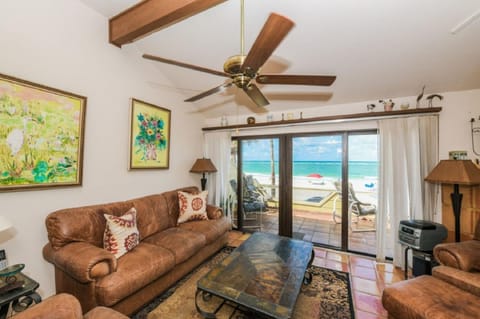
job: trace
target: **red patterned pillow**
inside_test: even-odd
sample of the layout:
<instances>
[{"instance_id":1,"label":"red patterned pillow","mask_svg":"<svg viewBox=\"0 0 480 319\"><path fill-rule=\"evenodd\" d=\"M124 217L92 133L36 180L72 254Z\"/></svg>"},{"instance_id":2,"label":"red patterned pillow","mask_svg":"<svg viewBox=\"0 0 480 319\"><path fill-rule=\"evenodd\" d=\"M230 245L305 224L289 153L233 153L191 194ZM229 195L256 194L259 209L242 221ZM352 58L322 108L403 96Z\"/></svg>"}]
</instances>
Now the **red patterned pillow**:
<instances>
[{"instance_id":1,"label":"red patterned pillow","mask_svg":"<svg viewBox=\"0 0 480 319\"><path fill-rule=\"evenodd\" d=\"M136 210L133 206L130 210L120 217L112 215L104 214L106 221L106 226L104 234L104 249L114 254L117 259L138 245L139 241L139 232L136 225Z\"/></svg>"},{"instance_id":2,"label":"red patterned pillow","mask_svg":"<svg viewBox=\"0 0 480 319\"><path fill-rule=\"evenodd\" d=\"M194 220L207 220L208 218L206 210L207 203L207 199L208 191L204 191L198 194L192 194L184 192L179 191L178 194L179 203L180 211L178 220L178 224Z\"/></svg>"}]
</instances>

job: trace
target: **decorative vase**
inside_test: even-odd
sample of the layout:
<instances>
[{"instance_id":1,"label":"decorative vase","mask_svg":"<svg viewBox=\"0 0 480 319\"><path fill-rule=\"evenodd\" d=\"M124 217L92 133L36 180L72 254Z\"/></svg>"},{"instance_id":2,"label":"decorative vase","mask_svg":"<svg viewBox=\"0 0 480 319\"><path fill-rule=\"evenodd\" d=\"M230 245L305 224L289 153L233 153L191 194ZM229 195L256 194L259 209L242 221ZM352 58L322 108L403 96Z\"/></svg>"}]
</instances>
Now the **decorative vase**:
<instances>
[{"instance_id":1,"label":"decorative vase","mask_svg":"<svg viewBox=\"0 0 480 319\"><path fill-rule=\"evenodd\" d=\"M391 111L393 110L394 102L388 101L386 102L385 102L384 106L384 110L387 111Z\"/></svg>"}]
</instances>

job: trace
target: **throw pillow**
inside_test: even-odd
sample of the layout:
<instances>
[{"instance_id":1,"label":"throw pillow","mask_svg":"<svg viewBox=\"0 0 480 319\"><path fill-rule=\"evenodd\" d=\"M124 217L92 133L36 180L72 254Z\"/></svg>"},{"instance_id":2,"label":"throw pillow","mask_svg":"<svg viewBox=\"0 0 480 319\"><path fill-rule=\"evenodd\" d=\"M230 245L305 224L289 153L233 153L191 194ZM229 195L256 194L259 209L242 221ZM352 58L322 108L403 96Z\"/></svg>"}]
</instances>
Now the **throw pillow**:
<instances>
[{"instance_id":1,"label":"throw pillow","mask_svg":"<svg viewBox=\"0 0 480 319\"><path fill-rule=\"evenodd\" d=\"M104 249L115 255L117 259L138 245L139 241L139 232L137 228L136 216L137 210L133 207L122 216L116 216L107 214L103 214L106 220L106 226L104 234Z\"/></svg>"},{"instance_id":2,"label":"throw pillow","mask_svg":"<svg viewBox=\"0 0 480 319\"><path fill-rule=\"evenodd\" d=\"M177 223L180 224L188 221L197 220L207 220L208 218L206 210L207 203L207 199L208 191L204 191L198 194L192 194L184 192L179 191L178 194L180 212L179 213L179 217Z\"/></svg>"}]
</instances>

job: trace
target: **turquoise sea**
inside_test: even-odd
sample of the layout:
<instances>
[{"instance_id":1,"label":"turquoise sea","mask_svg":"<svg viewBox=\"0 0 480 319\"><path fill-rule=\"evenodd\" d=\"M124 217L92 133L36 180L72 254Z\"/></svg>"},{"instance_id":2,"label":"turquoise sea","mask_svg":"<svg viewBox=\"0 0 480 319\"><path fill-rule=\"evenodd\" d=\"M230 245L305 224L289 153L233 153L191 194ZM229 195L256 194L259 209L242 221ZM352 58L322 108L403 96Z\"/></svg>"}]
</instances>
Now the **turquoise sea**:
<instances>
[{"instance_id":1,"label":"turquoise sea","mask_svg":"<svg viewBox=\"0 0 480 319\"><path fill-rule=\"evenodd\" d=\"M341 175L341 162L337 161L295 161L293 164L293 176L307 176L311 174L319 174L324 177L338 179ZM363 179L367 177L374 177L378 176L378 162L368 161L351 161L349 164L349 177L353 179ZM243 161L243 169L245 173L256 174L262 174L267 175L271 174L271 161ZM275 163L275 171L278 175L278 160Z\"/></svg>"}]
</instances>

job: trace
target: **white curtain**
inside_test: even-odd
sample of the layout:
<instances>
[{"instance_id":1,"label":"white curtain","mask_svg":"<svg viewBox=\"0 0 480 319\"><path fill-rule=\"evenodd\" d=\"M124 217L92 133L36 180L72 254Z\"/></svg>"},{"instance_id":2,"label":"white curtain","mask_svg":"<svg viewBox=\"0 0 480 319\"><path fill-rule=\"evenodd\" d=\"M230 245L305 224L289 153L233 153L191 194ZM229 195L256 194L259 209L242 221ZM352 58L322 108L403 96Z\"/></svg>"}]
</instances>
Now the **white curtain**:
<instances>
[{"instance_id":1,"label":"white curtain","mask_svg":"<svg viewBox=\"0 0 480 319\"><path fill-rule=\"evenodd\" d=\"M217 172L210 175L207 183L208 197L209 202L213 204L222 207L225 211L227 208L225 204L227 191L229 186L229 173L231 144L231 133L226 131L225 132L219 131L221 132L211 132L205 133L205 157L211 159L217 169ZM226 213L230 213L227 210Z\"/></svg>"},{"instance_id":2,"label":"white curtain","mask_svg":"<svg viewBox=\"0 0 480 319\"><path fill-rule=\"evenodd\" d=\"M380 173L379 204L377 215L377 259L384 260L386 256L393 257L395 266L404 267L403 247L397 243L399 221L407 219L432 219L435 191L425 184L424 178L436 164L438 159L438 116L429 116L425 117L414 117L379 120Z\"/></svg>"}]
</instances>

